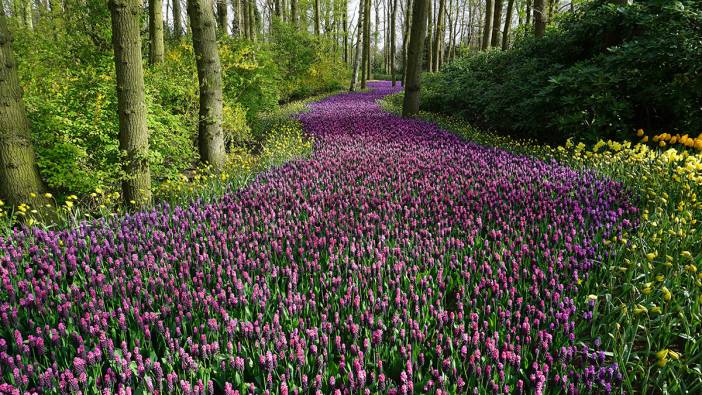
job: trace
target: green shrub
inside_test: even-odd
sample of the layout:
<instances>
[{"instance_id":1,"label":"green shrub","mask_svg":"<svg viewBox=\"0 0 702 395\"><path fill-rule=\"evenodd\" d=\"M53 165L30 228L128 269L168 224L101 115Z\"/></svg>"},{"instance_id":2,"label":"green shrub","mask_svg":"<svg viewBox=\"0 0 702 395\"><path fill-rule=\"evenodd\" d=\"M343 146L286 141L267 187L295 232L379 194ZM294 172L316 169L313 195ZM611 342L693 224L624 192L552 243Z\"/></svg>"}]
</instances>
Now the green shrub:
<instances>
[{"instance_id":1,"label":"green shrub","mask_svg":"<svg viewBox=\"0 0 702 395\"><path fill-rule=\"evenodd\" d=\"M668 1L656 0L640 0L626 6L618 6L606 0L596 0L584 4L576 13L565 13L541 40L525 35L519 37L512 50L469 54L445 66L441 73L424 76L423 109L458 114L478 125L522 137L535 138L549 142L561 142L570 137L591 141L601 138L622 138L637 128L695 134L702 130L702 62L702 14L699 0Z\"/></svg>"}]
</instances>

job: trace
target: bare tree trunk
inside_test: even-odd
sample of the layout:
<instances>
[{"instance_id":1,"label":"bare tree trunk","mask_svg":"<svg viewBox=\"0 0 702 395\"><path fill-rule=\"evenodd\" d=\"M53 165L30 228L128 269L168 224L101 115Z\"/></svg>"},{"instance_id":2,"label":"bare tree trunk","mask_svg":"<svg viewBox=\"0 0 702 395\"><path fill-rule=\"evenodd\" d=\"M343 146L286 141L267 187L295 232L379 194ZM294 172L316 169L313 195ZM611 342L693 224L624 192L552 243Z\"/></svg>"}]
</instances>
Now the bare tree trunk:
<instances>
[{"instance_id":1,"label":"bare tree trunk","mask_svg":"<svg viewBox=\"0 0 702 395\"><path fill-rule=\"evenodd\" d=\"M533 6L534 20L535 24L534 33L536 37L543 37L545 33L546 23L545 4L545 0L534 0Z\"/></svg>"},{"instance_id":2,"label":"bare tree trunk","mask_svg":"<svg viewBox=\"0 0 702 395\"><path fill-rule=\"evenodd\" d=\"M494 10L494 0L486 0L486 9L485 16L484 31L482 41L482 50L486 50L490 48L492 32L492 26Z\"/></svg>"},{"instance_id":3,"label":"bare tree trunk","mask_svg":"<svg viewBox=\"0 0 702 395\"><path fill-rule=\"evenodd\" d=\"M0 64L4 65L0 69L0 196L6 199L12 205L30 202L30 193L40 194L44 190L36 163L35 155L31 141L29 122L27 118L14 56L11 46L12 38L8 28L4 9L0 9Z\"/></svg>"},{"instance_id":4,"label":"bare tree trunk","mask_svg":"<svg viewBox=\"0 0 702 395\"><path fill-rule=\"evenodd\" d=\"M151 202L151 183L148 159L149 148L145 101L142 58L141 54L140 15L142 11L142 3L137 0L110 0L108 4L111 12L112 28L112 38L116 71L118 108L119 114L119 134L120 150L125 156L122 163L122 167L127 177L123 182L124 201L130 202L134 201L138 205L144 205Z\"/></svg>"},{"instance_id":5,"label":"bare tree trunk","mask_svg":"<svg viewBox=\"0 0 702 395\"><path fill-rule=\"evenodd\" d=\"M227 0L217 0L217 22L220 35L226 36L228 33L228 7Z\"/></svg>"},{"instance_id":6,"label":"bare tree trunk","mask_svg":"<svg viewBox=\"0 0 702 395\"><path fill-rule=\"evenodd\" d=\"M397 4L397 0L392 0L392 6L390 22L390 70L392 85L393 87L396 86L395 63L395 54L396 50L395 46L396 36L395 38L396 26L396 18Z\"/></svg>"},{"instance_id":7,"label":"bare tree trunk","mask_svg":"<svg viewBox=\"0 0 702 395\"><path fill-rule=\"evenodd\" d=\"M406 86L406 74L408 50L408 45L410 32L411 22L411 12L412 8L413 0L407 0L405 11L405 16L403 36L403 71L402 86Z\"/></svg>"},{"instance_id":8,"label":"bare tree trunk","mask_svg":"<svg viewBox=\"0 0 702 395\"><path fill-rule=\"evenodd\" d=\"M426 68L428 72L433 72L434 68L433 59L433 41L432 37L433 21L432 0L427 0L426 5L427 9L426 13L427 23L427 28L425 33L426 37L427 62L427 66Z\"/></svg>"},{"instance_id":9,"label":"bare tree trunk","mask_svg":"<svg viewBox=\"0 0 702 395\"><path fill-rule=\"evenodd\" d=\"M182 19L181 0L173 0L173 27L174 37L179 40L182 36Z\"/></svg>"},{"instance_id":10,"label":"bare tree trunk","mask_svg":"<svg viewBox=\"0 0 702 395\"><path fill-rule=\"evenodd\" d=\"M343 38L344 62L348 64L348 39L349 41L348 32L348 0L343 0L343 17L342 21L343 27Z\"/></svg>"},{"instance_id":11,"label":"bare tree trunk","mask_svg":"<svg viewBox=\"0 0 702 395\"><path fill-rule=\"evenodd\" d=\"M434 41L433 45L434 45L433 53L434 59L432 63L432 71L435 72L439 70L441 59L441 54L444 35L444 22L445 4L445 0L439 0L438 9L436 29L435 34Z\"/></svg>"},{"instance_id":12,"label":"bare tree trunk","mask_svg":"<svg viewBox=\"0 0 702 395\"><path fill-rule=\"evenodd\" d=\"M200 161L210 165L217 171L222 169L225 159L225 150L222 126L222 111L223 105L221 68L217 45L215 20L211 3L207 0L188 0L188 12L191 23L194 53L195 51L199 85L199 124L198 137Z\"/></svg>"},{"instance_id":13,"label":"bare tree trunk","mask_svg":"<svg viewBox=\"0 0 702 395\"><path fill-rule=\"evenodd\" d=\"M290 17L291 23L295 26L297 26L297 0L291 0L290 3Z\"/></svg>"},{"instance_id":14,"label":"bare tree trunk","mask_svg":"<svg viewBox=\"0 0 702 395\"><path fill-rule=\"evenodd\" d=\"M503 0L494 0L494 8L492 28L493 28L491 40L491 47L495 48L500 47L501 41L500 37L501 31L501 20L503 4Z\"/></svg>"},{"instance_id":15,"label":"bare tree trunk","mask_svg":"<svg viewBox=\"0 0 702 395\"><path fill-rule=\"evenodd\" d=\"M233 14L231 30L231 34L234 36L241 36L242 29L241 14L241 1L237 0L231 0L232 2Z\"/></svg>"},{"instance_id":16,"label":"bare tree trunk","mask_svg":"<svg viewBox=\"0 0 702 395\"><path fill-rule=\"evenodd\" d=\"M526 0L526 25L530 25L532 21L531 17L532 15L532 0Z\"/></svg>"},{"instance_id":17,"label":"bare tree trunk","mask_svg":"<svg viewBox=\"0 0 702 395\"><path fill-rule=\"evenodd\" d=\"M164 45L163 22L162 0L149 0L149 35L150 39L149 56L149 61L151 65L162 63L164 58Z\"/></svg>"},{"instance_id":18,"label":"bare tree trunk","mask_svg":"<svg viewBox=\"0 0 702 395\"><path fill-rule=\"evenodd\" d=\"M257 25L256 14L257 9L255 0L247 0L249 17L248 18L249 23L247 27L248 27L249 31L249 37L252 41L256 39Z\"/></svg>"},{"instance_id":19,"label":"bare tree trunk","mask_svg":"<svg viewBox=\"0 0 702 395\"><path fill-rule=\"evenodd\" d=\"M371 0L366 0L365 15L364 19L365 25L364 40L365 38L365 53L366 81L372 78L371 73L371 66L372 62L371 53Z\"/></svg>"},{"instance_id":20,"label":"bare tree trunk","mask_svg":"<svg viewBox=\"0 0 702 395\"><path fill-rule=\"evenodd\" d=\"M359 68L359 59L363 50L363 42L362 38L364 29L363 28L364 24L363 20L364 8L364 1L360 1L359 6L357 28L356 49L354 53L354 57L352 71L352 76L349 90L352 92L355 91ZM365 81L362 82L362 88L366 87L365 86ZM363 76L365 73L365 68L362 72Z\"/></svg>"},{"instance_id":21,"label":"bare tree trunk","mask_svg":"<svg viewBox=\"0 0 702 395\"><path fill-rule=\"evenodd\" d=\"M315 35L319 36L320 34L320 25L319 4L319 0L313 0L314 21L314 31Z\"/></svg>"},{"instance_id":22,"label":"bare tree trunk","mask_svg":"<svg viewBox=\"0 0 702 395\"><path fill-rule=\"evenodd\" d=\"M427 24L427 0L414 0L412 15L412 25L408 48L407 83L405 88L405 92L403 104L403 116L410 116L416 114L419 110L419 95L421 86L420 79L422 65L423 49Z\"/></svg>"},{"instance_id":23,"label":"bare tree trunk","mask_svg":"<svg viewBox=\"0 0 702 395\"><path fill-rule=\"evenodd\" d=\"M504 27L502 37L502 50L507 50L508 48L510 28L512 16L514 5L514 0L509 0L506 14L505 19Z\"/></svg>"},{"instance_id":24,"label":"bare tree trunk","mask_svg":"<svg viewBox=\"0 0 702 395\"><path fill-rule=\"evenodd\" d=\"M240 2L241 6L241 15L240 19L242 23L240 29L243 34L244 38L250 38L249 33L250 35L249 23L250 25L249 16L250 16L249 11L249 0L234 0Z\"/></svg>"}]
</instances>

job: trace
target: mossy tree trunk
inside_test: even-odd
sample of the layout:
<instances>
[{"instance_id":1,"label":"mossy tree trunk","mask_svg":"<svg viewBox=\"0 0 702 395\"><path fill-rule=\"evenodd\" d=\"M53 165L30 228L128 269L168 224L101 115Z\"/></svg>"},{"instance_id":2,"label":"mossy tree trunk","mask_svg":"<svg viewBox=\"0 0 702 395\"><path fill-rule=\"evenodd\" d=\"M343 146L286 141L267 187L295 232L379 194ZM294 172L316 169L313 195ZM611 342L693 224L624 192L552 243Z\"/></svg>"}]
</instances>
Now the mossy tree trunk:
<instances>
[{"instance_id":1,"label":"mossy tree trunk","mask_svg":"<svg viewBox=\"0 0 702 395\"><path fill-rule=\"evenodd\" d=\"M12 39L8 29L4 10L0 10L0 66L0 120L0 195L11 204L30 203L30 193L41 193L43 189L35 159L35 154L31 143L30 126L27 118L14 56L11 46Z\"/></svg>"},{"instance_id":2,"label":"mossy tree trunk","mask_svg":"<svg viewBox=\"0 0 702 395\"><path fill-rule=\"evenodd\" d=\"M193 44L196 60L199 84L199 116L198 141L200 158L201 162L211 165L216 171L221 170L225 161L225 149L222 125L223 97L220 59L218 53L216 25L212 5L208 0L188 0L188 11L192 32Z\"/></svg>"},{"instance_id":3,"label":"mossy tree trunk","mask_svg":"<svg viewBox=\"0 0 702 395\"><path fill-rule=\"evenodd\" d=\"M319 0L313 0L313 6L314 30L314 34L318 36L320 35L320 19Z\"/></svg>"},{"instance_id":4,"label":"mossy tree trunk","mask_svg":"<svg viewBox=\"0 0 702 395\"><path fill-rule=\"evenodd\" d=\"M140 19L142 8L141 2L137 0L110 0L108 4L111 13L112 27L112 36L117 82L117 93L119 117L119 140L120 150L124 156L122 160L122 166L125 176L123 183L124 200L128 202L134 201L138 205L144 205L151 202L151 183L148 156L149 149L144 90L143 69L141 54Z\"/></svg>"},{"instance_id":5,"label":"mossy tree trunk","mask_svg":"<svg viewBox=\"0 0 702 395\"><path fill-rule=\"evenodd\" d=\"M405 17L403 29L403 65L402 86L406 86L406 74L408 50L409 36L410 32L411 22L412 0L407 0L405 11Z\"/></svg>"},{"instance_id":6,"label":"mossy tree trunk","mask_svg":"<svg viewBox=\"0 0 702 395\"><path fill-rule=\"evenodd\" d=\"M292 26L297 26L297 22L298 18L297 13L297 0L290 0L290 22L294 25Z\"/></svg>"},{"instance_id":7,"label":"mossy tree trunk","mask_svg":"<svg viewBox=\"0 0 702 395\"><path fill-rule=\"evenodd\" d=\"M182 15L181 0L172 0L173 22L173 34L176 39L180 39L182 36Z\"/></svg>"},{"instance_id":8,"label":"mossy tree trunk","mask_svg":"<svg viewBox=\"0 0 702 395\"><path fill-rule=\"evenodd\" d=\"M494 8L494 0L486 0L486 4L485 19L483 35L482 40L482 44L481 49L485 50L489 49L491 42L492 31L492 27Z\"/></svg>"},{"instance_id":9,"label":"mossy tree trunk","mask_svg":"<svg viewBox=\"0 0 702 395\"><path fill-rule=\"evenodd\" d=\"M149 0L149 35L150 39L149 56L149 61L151 65L162 63L164 58L164 44L162 0Z\"/></svg>"},{"instance_id":10,"label":"mossy tree trunk","mask_svg":"<svg viewBox=\"0 0 702 395\"><path fill-rule=\"evenodd\" d=\"M217 0L217 16L219 33L225 37L228 33L227 23L228 19L228 7L227 0Z\"/></svg>"},{"instance_id":11,"label":"mossy tree trunk","mask_svg":"<svg viewBox=\"0 0 702 395\"><path fill-rule=\"evenodd\" d=\"M416 114L419 110L420 75L422 67L423 49L427 25L427 0L414 0L412 12L412 23L408 47L408 62L406 70L407 75L403 105L403 116L408 116Z\"/></svg>"},{"instance_id":12,"label":"mossy tree trunk","mask_svg":"<svg viewBox=\"0 0 702 395\"><path fill-rule=\"evenodd\" d=\"M514 8L514 0L509 0L505 17L504 27L502 35L502 50L508 49L509 39L509 35L511 26L512 16Z\"/></svg>"},{"instance_id":13,"label":"mossy tree trunk","mask_svg":"<svg viewBox=\"0 0 702 395\"><path fill-rule=\"evenodd\" d=\"M534 0L533 3L534 32L536 37L543 37L545 33L546 23L545 4L545 0Z\"/></svg>"},{"instance_id":14,"label":"mossy tree trunk","mask_svg":"<svg viewBox=\"0 0 702 395\"><path fill-rule=\"evenodd\" d=\"M501 25L503 4L503 0L494 0L494 7L492 27L491 43L491 47L496 48L501 46L501 37L500 39L502 23Z\"/></svg>"}]
</instances>

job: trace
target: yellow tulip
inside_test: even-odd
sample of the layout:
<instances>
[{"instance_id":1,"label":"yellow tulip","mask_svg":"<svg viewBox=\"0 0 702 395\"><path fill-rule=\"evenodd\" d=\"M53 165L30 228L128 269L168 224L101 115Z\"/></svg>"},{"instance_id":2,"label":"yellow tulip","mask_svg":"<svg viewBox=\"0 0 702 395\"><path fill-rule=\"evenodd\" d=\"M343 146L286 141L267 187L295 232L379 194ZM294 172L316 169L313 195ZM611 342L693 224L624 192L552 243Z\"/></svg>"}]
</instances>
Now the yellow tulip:
<instances>
[{"instance_id":1,"label":"yellow tulip","mask_svg":"<svg viewBox=\"0 0 702 395\"><path fill-rule=\"evenodd\" d=\"M640 137L644 135L644 133L643 129L638 129L637 132L637 136Z\"/></svg>"},{"instance_id":2,"label":"yellow tulip","mask_svg":"<svg viewBox=\"0 0 702 395\"><path fill-rule=\"evenodd\" d=\"M659 142L659 146L661 147L665 147L666 146L666 142L662 140Z\"/></svg>"},{"instance_id":3,"label":"yellow tulip","mask_svg":"<svg viewBox=\"0 0 702 395\"><path fill-rule=\"evenodd\" d=\"M672 297L672 293L670 291L667 287L663 286L661 289L662 293L663 293L663 297L665 301L670 301Z\"/></svg>"}]
</instances>

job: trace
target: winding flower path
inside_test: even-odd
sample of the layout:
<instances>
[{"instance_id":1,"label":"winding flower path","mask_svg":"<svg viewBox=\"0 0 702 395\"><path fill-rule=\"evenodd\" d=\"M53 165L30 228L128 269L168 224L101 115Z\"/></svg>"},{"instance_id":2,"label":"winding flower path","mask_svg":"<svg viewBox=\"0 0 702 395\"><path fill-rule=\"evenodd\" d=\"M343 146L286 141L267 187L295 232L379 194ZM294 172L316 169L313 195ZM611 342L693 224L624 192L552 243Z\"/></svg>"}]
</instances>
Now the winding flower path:
<instances>
[{"instance_id":1,"label":"winding flower path","mask_svg":"<svg viewBox=\"0 0 702 395\"><path fill-rule=\"evenodd\" d=\"M372 92L338 95L314 104L300 119L317 143L312 159L295 161L261 176L253 184L210 205L195 204L184 208L164 207L118 220L104 221L63 232L24 230L0 242L0 317L0 390L123 392L139 387L167 393L249 392L294 393L458 393L583 392L616 390L621 378L618 366L609 364L597 341L577 338L587 324L595 301L586 302L578 287L607 257L598 240L619 234L635 211L618 184L570 169L466 142L423 121L402 119L382 111L374 100L397 90L384 83L372 83Z\"/></svg>"}]
</instances>

